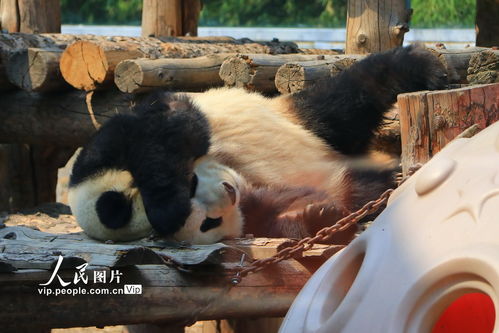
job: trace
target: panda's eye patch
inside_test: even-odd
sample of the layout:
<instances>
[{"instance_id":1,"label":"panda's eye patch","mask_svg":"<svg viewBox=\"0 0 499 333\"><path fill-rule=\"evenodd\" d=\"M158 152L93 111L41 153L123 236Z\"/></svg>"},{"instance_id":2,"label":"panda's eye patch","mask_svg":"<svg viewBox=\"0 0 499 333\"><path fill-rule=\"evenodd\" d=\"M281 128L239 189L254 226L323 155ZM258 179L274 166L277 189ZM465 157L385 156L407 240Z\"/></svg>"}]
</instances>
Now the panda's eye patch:
<instances>
[{"instance_id":1,"label":"panda's eye patch","mask_svg":"<svg viewBox=\"0 0 499 333\"><path fill-rule=\"evenodd\" d=\"M194 197L195 195L196 190L198 185L198 178L196 174L194 173L191 181L190 194L190 198Z\"/></svg>"},{"instance_id":2,"label":"panda's eye patch","mask_svg":"<svg viewBox=\"0 0 499 333\"><path fill-rule=\"evenodd\" d=\"M200 227L200 231L203 232L205 232L209 230L217 227L221 225L222 223L222 217L216 218L211 218L207 217L203 222Z\"/></svg>"}]
</instances>

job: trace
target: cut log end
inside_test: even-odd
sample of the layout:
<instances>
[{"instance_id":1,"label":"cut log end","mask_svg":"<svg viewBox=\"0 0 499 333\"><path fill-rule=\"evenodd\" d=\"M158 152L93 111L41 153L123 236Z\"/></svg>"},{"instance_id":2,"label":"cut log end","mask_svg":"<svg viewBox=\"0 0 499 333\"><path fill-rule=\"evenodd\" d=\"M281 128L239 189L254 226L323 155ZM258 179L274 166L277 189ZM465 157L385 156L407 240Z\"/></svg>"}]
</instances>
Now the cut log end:
<instances>
[{"instance_id":1,"label":"cut log end","mask_svg":"<svg viewBox=\"0 0 499 333\"><path fill-rule=\"evenodd\" d=\"M252 71L251 66L246 57L241 56L237 56L228 59L222 63L219 73L220 77L224 82L226 86L244 87L251 82Z\"/></svg>"},{"instance_id":2,"label":"cut log end","mask_svg":"<svg viewBox=\"0 0 499 333\"><path fill-rule=\"evenodd\" d=\"M9 81L19 88L29 91L45 92L61 90L65 90L69 87L62 77L59 68L59 61L62 51L59 49L46 49L31 48L21 50L13 54L9 57L7 69L7 74Z\"/></svg>"},{"instance_id":3,"label":"cut log end","mask_svg":"<svg viewBox=\"0 0 499 333\"><path fill-rule=\"evenodd\" d=\"M135 61L126 60L120 63L119 63L115 70L115 83L119 90L126 93L135 93L147 90L149 89L140 85L143 80L143 73L141 68Z\"/></svg>"},{"instance_id":4,"label":"cut log end","mask_svg":"<svg viewBox=\"0 0 499 333\"><path fill-rule=\"evenodd\" d=\"M89 91L94 90L105 81L108 70L108 64L103 49L98 45L94 43L86 41L79 41L67 47L61 56L60 65L61 72L65 80L75 88Z\"/></svg>"},{"instance_id":5,"label":"cut log end","mask_svg":"<svg viewBox=\"0 0 499 333\"><path fill-rule=\"evenodd\" d=\"M284 94L291 93L298 91L303 90L305 83L305 75L303 67L296 64L285 64L279 68L277 72L275 81L276 87L280 93Z\"/></svg>"}]
</instances>

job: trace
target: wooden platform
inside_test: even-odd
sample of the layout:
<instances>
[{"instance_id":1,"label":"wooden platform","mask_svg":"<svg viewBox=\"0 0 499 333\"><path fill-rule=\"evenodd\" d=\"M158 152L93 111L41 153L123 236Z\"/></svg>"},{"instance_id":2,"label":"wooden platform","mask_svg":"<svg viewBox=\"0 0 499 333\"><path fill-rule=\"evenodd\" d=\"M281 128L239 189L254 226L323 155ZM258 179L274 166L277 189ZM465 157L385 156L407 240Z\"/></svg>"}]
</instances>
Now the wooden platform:
<instances>
[{"instance_id":1,"label":"wooden platform","mask_svg":"<svg viewBox=\"0 0 499 333\"><path fill-rule=\"evenodd\" d=\"M243 265L247 265L254 259L272 256L288 240L260 238L231 240L224 243L201 246L179 245L160 240L144 240L128 243L106 244L92 240L81 233L56 234L36 230L23 226L4 226L0 231L0 292L3 306L0 314L1 332L18 332L80 326L102 326L123 324L166 323L188 325L198 320L209 320L214 319L283 316L296 295L318 265L342 247L336 246L319 245L302 255L308 259L288 260L246 277L237 286L230 283L243 255ZM7 224L35 221L40 222L43 216L34 214L7 220ZM49 285L44 286L51 278L61 256L63 258L57 274ZM105 284L93 279L94 275L106 274ZM87 264L82 275L88 278L87 282L81 279L78 271ZM141 294L124 294L137 291L138 284L142 289ZM109 281L111 274L115 277L113 283Z\"/></svg>"}]
</instances>

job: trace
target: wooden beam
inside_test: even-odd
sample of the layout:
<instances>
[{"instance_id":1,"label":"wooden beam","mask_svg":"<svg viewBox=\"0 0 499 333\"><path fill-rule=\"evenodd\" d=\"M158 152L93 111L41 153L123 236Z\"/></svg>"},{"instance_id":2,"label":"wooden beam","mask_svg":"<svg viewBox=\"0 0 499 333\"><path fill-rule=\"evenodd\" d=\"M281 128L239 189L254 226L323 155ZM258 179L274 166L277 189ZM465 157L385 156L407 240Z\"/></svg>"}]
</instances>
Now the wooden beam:
<instances>
[{"instance_id":1,"label":"wooden beam","mask_svg":"<svg viewBox=\"0 0 499 333\"><path fill-rule=\"evenodd\" d=\"M424 163L462 132L476 124L481 130L499 119L499 83L494 84L473 86L463 88L431 92L427 91L399 95L398 99L402 146L402 171L406 174L410 167L418 163Z\"/></svg>"},{"instance_id":2,"label":"wooden beam","mask_svg":"<svg viewBox=\"0 0 499 333\"><path fill-rule=\"evenodd\" d=\"M402 45L405 32L409 30L408 25L412 10L406 7L406 0L348 0L347 11L346 46L345 54L364 54L384 51Z\"/></svg>"},{"instance_id":3,"label":"wooden beam","mask_svg":"<svg viewBox=\"0 0 499 333\"><path fill-rule=\"evenodd\" d=\"M240 283L234 286L231 282L240 259L241 252L223 244L183 247L176 247L162 241L152 242L147 240L123 244L105 244L90 240L79 234L48 234L23 227L8 227L0 230L2 242L1 267L5 270L8 265L18 269L7 273L0 273L0 290L3 300L9 304L0 314L0 320L3 324L2 332L27 331L31 328L58 328L80 326L101 326L123 324L174 323L191 323L196 320L280 316L284 315L298 292L311 275L310 271L294 260L286 260L244 277ZM106 272L107 280L111 270L118 270L121 274L119 282L97 283L93 280L93 271ZM170 264L151 264L146 253L161 253L166 258L172 256L174 262L183 265L181 270ZM48 282L59 256L64 257L58 274L64 282L72 281L68 287L62 287L56 278L47 288L39 285ZM75 267L85 262L90 263L85 273L89 276L87 283L74 281ZM142 285L142 294L124 295L120 292L129 284ZM55 292L55 288L67 291L77 289L81 294L74 296L63 294L46 297L48 290ZM89 294L98 289L110 294ZM39 263L50 270L35 269ZM206 258L196 263L191 259L198 257ZM267 247L265 241L260 241L260 247ZM184 260L192 260L187 265ZM238 255L230 256L231 251ZM143 254L134 255L138 251Z\"/></svg>"},{"instance_id":4,"label":"wooden beam","mask_svg":"<svg viewBox=\"0 0 499 333\"><path fill-rule=\"evenodd\" d=\"M23 91L15 91L11 93L2 95L0 99L0 143L52 143L57 145L62 143L69 146L80 146L86 143L88 139L96 130L98 126L117 113L129 112L132 102L130 96L112 90L94 93L89 101L93 110L89 110L86 99L86 93L79 91L69 91L65 93L47 94L30 93Z\"/></svg>"}]
</instances>

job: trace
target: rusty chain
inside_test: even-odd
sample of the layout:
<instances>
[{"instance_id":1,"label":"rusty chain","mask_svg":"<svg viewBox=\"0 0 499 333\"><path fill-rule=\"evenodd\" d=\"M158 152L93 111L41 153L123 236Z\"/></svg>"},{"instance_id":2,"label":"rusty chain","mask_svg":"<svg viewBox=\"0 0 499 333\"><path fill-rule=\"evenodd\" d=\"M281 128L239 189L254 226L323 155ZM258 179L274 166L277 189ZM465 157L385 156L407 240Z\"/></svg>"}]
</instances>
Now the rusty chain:
<instances>
[{"instance_id":1,"label":"rusty chain","mask_svg":"<svg viewBox=\"0 0 499 333\"><path fill-rule=\"evenodd\" d=\"M257 260L246 267L241 266L231 280L232 284L236 285L240 283L243 277L250 273L258 272L268 266L293 257L306 251L312 248L315 244L323 242L328 240L335 234L348 228L359 221L364 217L370 214L377 212L388 200L394 189L388 189L376 200L371 201L367 203L360 209L338 220L334 225L324 228L317 232L315 236L303 238L295 245L284 248L271 257ZM417 165L409 169L407 176L403 177L399 174L396 176L397 180L397 186L399 186L421 167L421 165Z\"/></svg>"}]
</instances>

